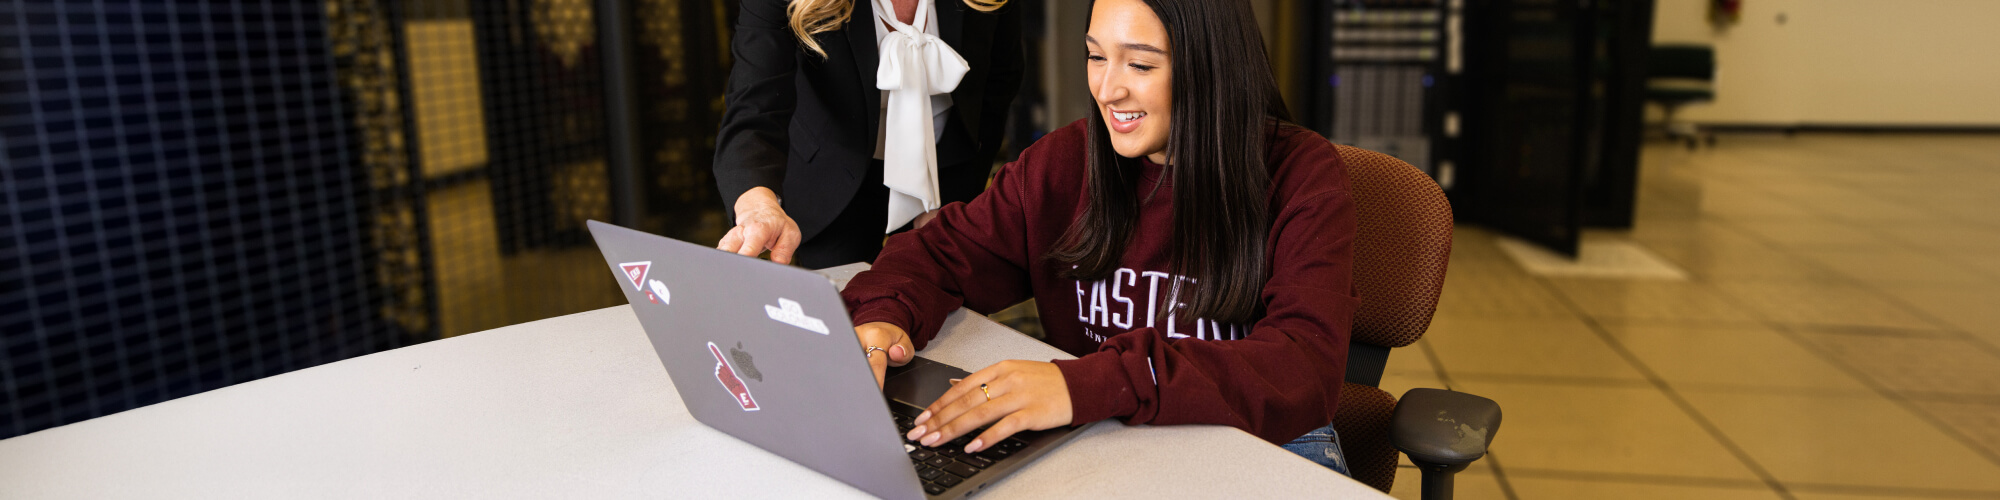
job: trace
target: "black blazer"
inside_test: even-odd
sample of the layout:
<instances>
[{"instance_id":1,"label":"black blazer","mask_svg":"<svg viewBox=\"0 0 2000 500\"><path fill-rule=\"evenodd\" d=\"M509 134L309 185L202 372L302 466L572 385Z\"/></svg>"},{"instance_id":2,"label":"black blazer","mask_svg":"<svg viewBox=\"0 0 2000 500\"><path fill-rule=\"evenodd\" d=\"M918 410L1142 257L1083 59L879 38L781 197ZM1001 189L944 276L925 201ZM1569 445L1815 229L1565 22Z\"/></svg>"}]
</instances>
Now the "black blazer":
<instances>
[{"instance_id":1,"label":"black blazer","mask_svg":"<svg viewBox=\"0 0 2000 500\"><path fill-rule=\"evenodd\" d=\"M743 0L733 41L734 63L726 89L727 106L718 135L713 169L728 214L741 194L757 186L769 187L783 198L784 207L808 241L826 227L860 189L869 169L881 168L874 158L881 96L876 84L878 57L870 0L854 0L851 19L844 28L814 36L827 55L824 59L804 48L789 27L785 0ZM968 62L970 69L953 92L946 132L937 146L941 202L968 201L981 192L1000 144L1008 110L1021 84L1023 60L1019 9L1009 4L990 14L969 8L960 0L935 0L939 36Z\"/></svg>"}]
</instances>

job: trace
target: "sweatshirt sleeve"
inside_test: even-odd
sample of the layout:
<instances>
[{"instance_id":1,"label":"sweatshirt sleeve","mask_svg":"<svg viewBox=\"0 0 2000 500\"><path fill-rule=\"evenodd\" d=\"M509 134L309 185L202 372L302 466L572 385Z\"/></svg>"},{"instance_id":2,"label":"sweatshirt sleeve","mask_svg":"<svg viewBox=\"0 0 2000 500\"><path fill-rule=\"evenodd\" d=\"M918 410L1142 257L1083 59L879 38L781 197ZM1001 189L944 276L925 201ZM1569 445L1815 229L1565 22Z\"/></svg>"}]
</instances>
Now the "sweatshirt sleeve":
<instances>
[{"instance_id":1,"label":"sweatshirt sleeve","mask_svg":"<svg viewBox=\"0 0 2000 500\"><path fill-rule=\"evenodd\" d=\"M1027 270L1029 255L1024 236L1026 230L1023 204L1026 199L1023 177L1029 155L1024 153L1023 160L1005 166L994 179L992 186L968 203L952 203L941 208L936 218L922 228L889 237L871 270L856 275L842 293L854 324L883 321L910 331L915 348L922 349L934 338L946 316L962 305L982 314L991 314L1028 298L1032 294Z\"/></svg>"},{"instance_id":2,"label":"sweatshirt sleeve","mask_svg":"<svg viewBox=\"0 0 2000 500\"><path fill-rule=\"evenodd\" d=\"M1352 200L1344 189L1312 196L1289 205L1275 222L1271 242L1272 274L1260 294L1266 312L1244 339L1225 341L1170 339L1158 328L1143 328L1110 337L1098 351L1075 360L1057 361L1071 393L1074 423L1119 417L1132 424L1215 424L1235 426L1273 443L1283 443L1330 422L1338 405L1343 380L1352 317L1358 302L1350 290L1355 220Z\"/></svg>"}]
</instances>

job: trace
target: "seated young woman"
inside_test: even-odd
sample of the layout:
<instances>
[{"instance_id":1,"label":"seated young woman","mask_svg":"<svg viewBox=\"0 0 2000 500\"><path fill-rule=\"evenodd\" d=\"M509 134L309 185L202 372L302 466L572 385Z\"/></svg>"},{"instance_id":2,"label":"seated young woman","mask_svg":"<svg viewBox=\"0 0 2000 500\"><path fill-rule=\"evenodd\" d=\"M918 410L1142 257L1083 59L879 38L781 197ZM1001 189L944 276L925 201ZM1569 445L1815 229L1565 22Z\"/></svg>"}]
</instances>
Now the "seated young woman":
<instances>
[{"instance_id":1,"label":"seated young woman","mask_svg":"<svg viewBox=\"0 0 2000 500\"><path fill-rule=\"evenodd\" d=\"M890 238L871 270L856 276L842 293L879 383L887 366L904 364L934 336L945 317L962 305L985 315L1034 297L1049 343L1079 358L1056 362L1008 361L978 370L929 406L908 437L931 446L991 425L965 448L977 452L1016 432L1119 418L1131 424L1220 424L1240 428L1345 474L1337 439L1329 425L1339 404L1353 312L1351 270L1355 216L1344 166L1333 147L1316 133L1289 123L1248 4L1237 0L1097 0L1083 45L1097 112L1041 138L997 174L992 187L969 203L946 205L931 225Z\"/></svg>"}]
</instances>

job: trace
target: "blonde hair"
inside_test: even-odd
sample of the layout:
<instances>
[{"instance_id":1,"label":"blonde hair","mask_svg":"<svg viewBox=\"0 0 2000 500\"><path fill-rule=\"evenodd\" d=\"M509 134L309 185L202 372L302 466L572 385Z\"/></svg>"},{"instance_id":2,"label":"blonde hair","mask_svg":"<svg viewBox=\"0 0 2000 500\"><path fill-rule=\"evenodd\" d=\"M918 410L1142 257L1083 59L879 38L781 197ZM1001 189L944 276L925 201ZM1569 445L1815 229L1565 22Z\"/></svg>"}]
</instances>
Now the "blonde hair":
<instances>
[{"instance_id":1,"label":"blonde hair","mask_svg":"<svg viewBox=\"0 0 2000 500\"><path fill-rule=\"evenodd\" d=\"M812 36L834 30L847 23L851 16L855 0L792 0L787 8L790 27L805 48L823 58L827 57L824 50ZM963 0L966 5L983 12L992 12L1004 6L1009 0Z\"/></svg>"}]
</instances>

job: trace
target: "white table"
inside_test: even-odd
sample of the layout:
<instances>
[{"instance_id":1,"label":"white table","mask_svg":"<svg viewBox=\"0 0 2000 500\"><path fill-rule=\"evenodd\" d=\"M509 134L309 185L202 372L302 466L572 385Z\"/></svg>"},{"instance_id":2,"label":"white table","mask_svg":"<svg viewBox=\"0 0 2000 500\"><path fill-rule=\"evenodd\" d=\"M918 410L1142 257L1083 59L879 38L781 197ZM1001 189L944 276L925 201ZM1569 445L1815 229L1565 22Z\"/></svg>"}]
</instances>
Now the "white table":
<instances>
[{"instance_id":1,"label":"white table","mask_svg":"<svg viewBox=\"0 0 2000 500\"><path fill-rule=\"evenodd\" d=\"M691 418L628 306L619 306L450 338L333 363L0 441L0 498L511 498L866 497L863 492L707 427ZM1115 421L1098 426L980 494L981 498L1130 497L1273 498L1388 498L1376 491L1233 428L1216 426L1129 427ZM973 370L1004 359L1054 360L1068 355L969 311L960 310L923 355Z\"/></svg>"}]
</instances>

